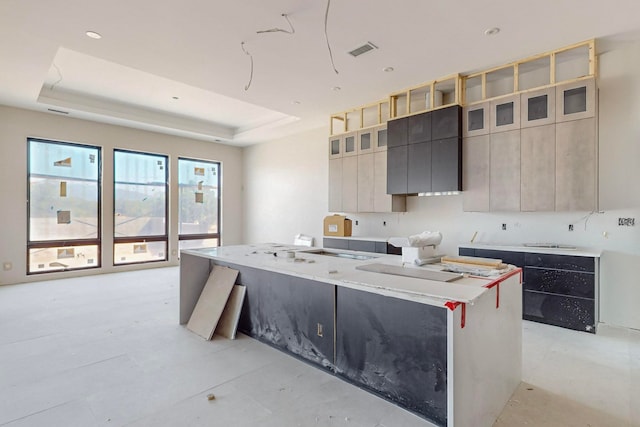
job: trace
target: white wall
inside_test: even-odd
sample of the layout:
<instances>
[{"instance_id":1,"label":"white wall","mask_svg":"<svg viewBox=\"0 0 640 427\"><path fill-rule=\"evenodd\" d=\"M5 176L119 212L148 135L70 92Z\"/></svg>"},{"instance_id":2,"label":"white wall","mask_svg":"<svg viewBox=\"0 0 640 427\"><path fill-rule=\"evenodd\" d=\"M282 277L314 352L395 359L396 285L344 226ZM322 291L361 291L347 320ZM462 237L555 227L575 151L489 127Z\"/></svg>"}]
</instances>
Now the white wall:
<instances>
[{"instance_id":1,"label":"white wall","mask_svg":"<svg viewBox=\"0 0 640 427\"><path fill-rule=\"evenodd\" d=\"M0 270L0 284L7 284L83 275L171 265L177 265L177 212L177 186L173 186L170 194L169 261L135 266L113 266L112 238L113 234L113 175L112 160L114 147L169 155L170 182L177 182L177 156L218 161L222 162L222 239L224 244L237 244L243 242L242 169L242 152L240 148L103 124L56 115L0 106L0 192L2 199L0 206L0 262L10 262L14 267L9 271ZM27 187L27 137L34 137L99 146L103 148L102 259L103 268L71 272L62 272L26 276L27 207L26 203Z\"/></svg>"},{"instance_id":2,"label":"white wall","mask_svg":"<svg viewBox=\"0 0 640 427\"><path fill-rule=\"evenodd\" d=\"M640 329L640 310L635 306L640 300L640 281L638 277L640 262L640 169L637 165L640 158L640 43L620 44L600 56L599 167L600 205L604 213L577 212L545 213L462 213L462 195L441 197L409 197L407 205L408 212L396 214L348 214L354 221L354 236L405 236L425 230L440 230L445 237L439 250L448 254L457 254L457 244L468 242L477 230L476 242L521 244L527 242L553 242L603 249L600 267L600 321L607 323ZM245 238L247 242L270 241L289 242L292 235L299 231L310 233L318 240L322 240L322 219L327 213L327 145L328 127L312 132L248 149L245 153L246 214ZM635 217L637 225L633 227L617 227L617 217ZM507 231L501 231L501 223L507 223ZM568 232L568 224L574 224L574 231Z\"/></svg>"},{"instance_id":3,"label":"white wall","mask_svg":"<svg viewBox=\"0 0 640 427\"><path fill-rule=\"evenodd\" d=\"M328 129L321 128L266 144L260 144L246 148L244 155L245 207L245 239L246 243L271 242L292 243L295 235L301 233L314 236L316 243L321 242L322 230L322 220L327 213L328 199L328 160L327 141Z\"/></svg>"}]
</instances>

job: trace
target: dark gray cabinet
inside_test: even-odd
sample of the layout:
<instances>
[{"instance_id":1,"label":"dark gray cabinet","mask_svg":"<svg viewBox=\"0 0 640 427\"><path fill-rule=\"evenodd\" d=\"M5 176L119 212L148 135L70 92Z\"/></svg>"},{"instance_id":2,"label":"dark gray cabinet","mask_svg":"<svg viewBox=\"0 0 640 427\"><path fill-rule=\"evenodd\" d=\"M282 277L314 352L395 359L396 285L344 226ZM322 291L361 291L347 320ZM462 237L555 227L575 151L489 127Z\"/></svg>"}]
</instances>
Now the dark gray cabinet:
<instances>
[{"instance_id":1,"label":"dark gray cabinet","mask_svg":"<svg viewBox=\"0 0 640 427\"><path fill-rule=\"evenodd\" d=\"M401 255L401 248L397 248L389 244L385 241L363 240L340 238L325 238L323 240L323 247L326 248L351 250L364 252L368 252L384 254L392 254Z\"/></svg>"},{"instance_id":2,"label":"dark gray cabinet","mask_svg":"<svg viewBox=\"0 0 640 427\"><path fill-rule=\"evenodd\" d=\"M426 188L431 189L432 185L432 155L431 157L432 145L431 141L408 145L407 179L407 193L410 194L424 192Z\"/></svg>"},{"instance_id":3,"label":"dark gray cabinet","mask_svg":"<svg viewBox=\"0 0 640 427\"><path fill-rule=\"evenodd\" d=\"M451 138L432 141L431 146L431 192L458 191L462 191L462 139L458 137Z\"/></svg>"},{"instance_id":4,"label":"dark gray cabinet","mask_svg":"<svg viewBox=\"0 0 640 427\"><path fill-rule=\"evenodd\" d=\"M596 303L597 289L597 258L592 257L548 254L468 248L460 247L459 255L501 259L506 263L523 268L523 319L539 322L571 329L596 333L597 309Z\"/></svg>"},{"instance_id":5,"label":"dark gray cabinet","mask_svg":"<svg viewBox=\"0 0 640 427\"><path fill-rule=\"evenodd\" d=\"M389 147L387 151L387 194L392 194L399 195L408 194L408 174L407 170L408 154L408 145L402 145L404 146Z\"/></svg>"},{"instance_id":6,"label":"dark gray cabinet","mask_svg":"<svg viewBox=\"0 0 640 427\"><path fill-rule=\"evenodd\" d=\"M427 112L408 117L408 143L411 144L429 142L432 138L432 119L431 121L432 114L431 112Z\"/></svg>"},{"instance_id":7,"label":"dark gray cabinet","mask_svg":"<svg viewBox=\"0 0 640 427\"><path fill-rule=\"evenodd\" d=\"M454 106L446 108L439 109L432 112L432 131L431 140L435 140L444 139L462 136L462 108L459 106Z\"/></svg>"},{"instance_id":8,"label":"dark gray cabinet","mask_svg":"<svg viewBox=\"0 0 640 427\"><path fill-rule=\"evenodd\" d=\"M407 145L408 139L408 120L403 118L403 119L392 120L387 122L387 146L388 148L404 146Z\"/></svg>"},{"instance_id":9,"label":"dark gray cabinet","mask_svg":"<svg viewBox=\"0 0 640 427\"><path fill-rule=\"evenodd\" d=\"M329 371L334 351L334 308L335 286L287 275L241 266L227 265L240 271L237 283L244 285L247 289L239 324L239 330L261 341L288 352Z\"/></svg>"},{"instance_id":10,"label":"dark gray cabinet","mask_svg":"<svg viewBox=\"0 0 640 427\"><path fill-rule=\"evenodd\" d=\"M336 369L337 375L350 382L420 415L438 425L447 425L447 309L341 287L337 287L336 304Z\"/></svg>"},{"instance_id":11,"label":"dark gray cabinet","mask_svg":"<svg viewBox=\"0 0 640 427\"><path fill-rule=\"evenodd\" d=\"M412 194L433 192L462 191L462 108L456 105L438 110L394 120L388 122L388 128L387 194Z\"/></svg>"}]
</instances>

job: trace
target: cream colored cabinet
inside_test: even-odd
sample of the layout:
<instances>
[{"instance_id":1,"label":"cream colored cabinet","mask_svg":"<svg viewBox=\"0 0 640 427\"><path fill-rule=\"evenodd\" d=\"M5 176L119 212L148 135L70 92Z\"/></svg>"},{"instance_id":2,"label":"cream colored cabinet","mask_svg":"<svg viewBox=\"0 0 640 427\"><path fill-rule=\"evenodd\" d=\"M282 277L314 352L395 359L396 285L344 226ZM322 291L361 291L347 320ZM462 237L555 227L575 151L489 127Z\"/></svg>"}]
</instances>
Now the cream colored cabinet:
<instances>
[{"instance_id":1,"label":"cream colored cabinet","mask_svg":"<svg viewBox=\"0 0 640 427\"><path fill-rule=\"evenodd\" d=\"M590 118L559 123L556 126L556 193L555 198L556 210L569 211L591 211L597 208L596 188L597 176L597 155L595 118Z\"/></svg>"},{"instance_id":2,"label":"cream colored cabinet","mask_svg":"<svg viewBox=\"0 0 640 427\"><path fill-rule=\"evenodd\" d=\"M490 102L490 133L495 133L516 130L520 130L520 103L521 105L520 95L511 95L496 99Z\"/></svg>"},{"instance_id":3,"label":"cream colored cabinet","mask_svg":"<svg viewBox=\"0 0 640 427\"><path fill-rule=\"evenodd\" d=\"M556 189L556 124L549 125L525 128L521 130L521 211L555 211Z\"/></svg>"},{"instance_id":4,"label":"cream colored cabinet","mask_svg":"<svg viewBox=\"0 0 640 427\"><path fill-rule=\"evenodd\" d=\"M374 151L378 152L381 151L387 151L387 126L381 126L380 127L374 128L373 132L374 136Z\"/></svg>"},{"instance_id":5,"label":"cream colored cabinet","mask_svg":"<svg viewBox=\"0 0 640 427\"><path fill-rule=\"evenodd\" d=\"M552 87L529 92L521 93L521 105L520 109L521 115L520 121L522 129L539 126L554 124L556 121L556 87Z\"/></svg>"},{"instance_id":6,"label":"cream colored cabinet","mask_svg":"<svg viewBox=\"0 0 640 427\"><path fill-rule=\"evenodd\" d=\"M490 210L490 136L488 133L483 135L468 137L463 139L463 210L470 212L486 212Z\"/></svg>"},{"instance_id":7,"label":"cream colored cabinet","mask_svg":"<svg viewBox=\"0 0 640 427\"><path fill-rule=\"evenodd\" d=\"M491 114L490 102L487 101L469 106L463 108L463 137L471 137L489 134L490 130Z\"/></svg>"},{"instance_id":8,"label":"cream colored cabinet","mask_svg":"<svg viewBox=\"0 0 640 427\"><path fill-rule=\"evenodd\" d=\"M344 142L344 146L343 157L354 156L358 155L358 151L357 142L358 136L357 132L352 132L344 135L343 138Z\"/></svg>"},{"instance_id":9,"label":"cream colored cabinet","mask_svg":"<svg viewBox=\"0 0 640 427\"><path fill-rule=\"evenodd\" d=\"M375 182L375 167L374 152L363 154L358 155L358 164L357 168L358 176L357 201L358 199L357 210L359 212L374 212Z\"/></svg>"},{"instance_id":10,"label":"cream colored cabinet","mask_svg":"<svg viewBox=\"0 0 640 427\"><path fill-rule=\"evenodd\" d=\"M490 135L490 209L493 211L520 211L520 197L521 193L520 182L521 149L520 144L520 130L514 130L510 131L496 133Z\"/></svg>"},{"instance_id":11,"label":"cream colored cabinet","mask_svg":"<svg viewBox=\"0 0 640 427\"><path fill-rule=\"evenodd\" d=\"M406 212L406 196L395 196L387 195L387 131L386 126L378 126L329 138L329 212Z\"/></svg>"},{"instance_id":12,"label":"cream colored cabinet","mask_svg":"<svg viewBox=\"0 0 640 427\"><path fill-rule=\"evenodd\" d=\"M329 142L328 146L329 150L329 159L335 159L343 157L344 147L344 139L341 135L336 135L329 138Z\"/></svg>"},{"instance_id":13,"label":"cream colored cabinet","mask_svg":"<svg viewBox=\"0 0 640 427\"><path fill-rule=\"evenodd\" d=\"M329 169L328 208L329 212L343 212L342 205L342 158L329 159Z\"/></svg>"},{"instance_id":14,"label":"cream colored cabinet","mask_svg":"<svg viewBox=\"0 0 640 427\"><path fill-rule=\"evenodd\" d=\"M376 134L373 129L368 129L366 130L362 130L357 132L357 153L358 155L370 153L373 153L375 146L375 138Z\"/></svg>"},{"instance_id":15,"label":"cream colored cabinet","mask_svg":"<svg viewBox=\"0 0 640 427\"><path fill-rule=\"evenodd\" d=\"M345 156L342 160L342 212L358 212L358 156Z\"/></svg>"},{"instance_id":16,"label":"cream colored cabinet","mask_svg":"<svg viewBox=\"0 0 640 427\"><path fill-rule=\"evenodd\" d=\"M556 86L556 122L563 122L595 117L596 111L596 99L595 80L593 78Z\"/></svg>"},{"instance_id":17,"label":"cream colored cabinet","mask_svg":"<svg viewBox=\"0 0 640 427\"><path fill-rule=\"evenodd\" d=\"M406 212L406 195L393 195L387 194L386 188L387 184L387 151L374 152L374 212L379 212L383 213L388 212Z\"/></svg>"}]
</instances>

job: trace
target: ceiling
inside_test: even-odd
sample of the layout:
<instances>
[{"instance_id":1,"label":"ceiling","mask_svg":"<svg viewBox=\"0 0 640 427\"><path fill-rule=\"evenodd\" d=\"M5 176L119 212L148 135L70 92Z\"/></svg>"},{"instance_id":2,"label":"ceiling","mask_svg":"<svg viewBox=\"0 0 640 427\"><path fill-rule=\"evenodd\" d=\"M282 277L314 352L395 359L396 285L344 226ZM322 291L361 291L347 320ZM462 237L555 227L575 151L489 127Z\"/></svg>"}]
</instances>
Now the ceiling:
<instances>
[{"instance_id":1,"label":"ceiling","mask_svg":"<svg viewBox=\"0 0 640 427\"><path fill-rule=\"evenodd\" d=\"M245 146L328 125L330 114L383 99L393 92L454 73L483 69L593 38L608 40L639 34L640 1L634 0L544 0L530 1L508 0L412 0L382 1L332 0L328 11L327 34L337 73L333 69L325 35L326 0L245 0L239 1L189 0L180 2L172 0L0 0L0 104L234 145ZM347 53L369 41L378 48L355 58ZM499 26L499 34L485 37L484 30ZM103 36L98 40L87 37L86 31L95 31ZM276 27L287 31L256 33ZM394 72L382 71L393 66Z\"/></svg>"}]
</instances>

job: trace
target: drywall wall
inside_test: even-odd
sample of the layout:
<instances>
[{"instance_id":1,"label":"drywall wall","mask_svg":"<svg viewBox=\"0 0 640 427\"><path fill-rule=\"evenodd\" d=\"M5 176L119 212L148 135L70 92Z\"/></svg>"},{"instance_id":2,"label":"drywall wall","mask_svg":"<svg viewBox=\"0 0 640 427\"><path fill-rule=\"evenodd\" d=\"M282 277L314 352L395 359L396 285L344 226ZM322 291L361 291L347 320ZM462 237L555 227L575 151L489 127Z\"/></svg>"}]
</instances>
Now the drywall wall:
<instances>
[{"instance_id":1,"label":"drywall wall","mask_svg":"<svg viewBox=\"0 0 640 427\"><path fill-rule=\"evenodd\" d=\"M176 186L170 187L169 261L149 264L113 267L113 174L112 161L114 148L134 150L169 155L170 182L177 182L177 160L179 156L199 159L220 161L222 165L222 221L221 232L223 244L236 244L242 242L242 148L194 140L116 126L103 124L56 115L0 106L0 192L2 199L0 206L0 239L0 284L18 283L28 281L173 265L178 263L177 217L178 213ZM50 273L33 276L26 276L27 203L27 137L32 137L94 145L102 147L103 172L102 235L102 268L83 271ZM12 263L12 269L8 271L1 269L6 262Z\"/></svg>"},{"instance_id":2,"label":"drywall wall","mask_svg":"<svg viewBox=\"0 0 640 427\"><path fill-rule=\"evenodd\" d=\"M251 146L244 149L245 215L245 243L273 242L293 243L294 236L299 233L314 236L317 245L322 233L322 220L327 213L328 199L328 152L326 146L328 128L320 128L268 143Z\"/></svg>"},{"instance_id":3,"label":"drywall wall","mask_svg":"<svg viewBox=\"0 0 640 427\"><path fill-rule=\"evenodd\" d=\"M637 277L640 263L640 169L636 166L640 155L640 122L635 118L640 117L640 43L612 43L605 53L600 55L599 168L599 196L602 212L496 213L466 213L462 211L462 195L434 197L409 197L407 203L408 212L391 214L348 214L354 221L353 236L406 236L426 230L439 230L445 238L439 249L442 253L455 254L459 244L468 242L477 231L476 242L515 244L530 242L553 242L602 249L600 268L600 320L606 323L640 329L640 311L634 306L640 299L640 288ZM327 145L328 127L313 132L247 149L245 153L247 222L245 232L247 241L290 241L293 233L299 231L310 233L318 240L322 239L321 219L327 213ZM635 227L617 226L618 217L635 217ZM568 231L569 223L574 225L574 231ZM508 230L501 230L504 222Z\"/></svg>"}]
</instances>

